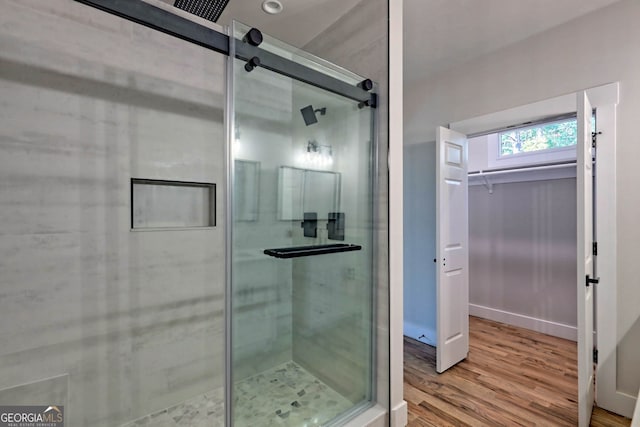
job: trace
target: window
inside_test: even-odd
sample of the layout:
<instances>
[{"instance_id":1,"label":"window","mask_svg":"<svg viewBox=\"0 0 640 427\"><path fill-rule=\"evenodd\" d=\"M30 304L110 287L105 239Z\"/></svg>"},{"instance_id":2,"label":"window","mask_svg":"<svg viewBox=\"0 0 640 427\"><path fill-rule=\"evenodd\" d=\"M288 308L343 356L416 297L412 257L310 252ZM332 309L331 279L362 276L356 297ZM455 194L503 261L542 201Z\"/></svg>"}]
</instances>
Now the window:
<instances>
[{"instance_id":1,"label":"window","mask_svg":"<svg viewBox=\"0 0 640 427\"><path fill-rule=\"evenodd\" d=\"M530 152L574 146L577 141L577 120L574 118L539 125L506 131L499 134L499 153L501 157Z\"/></svg>"}]
</instances>

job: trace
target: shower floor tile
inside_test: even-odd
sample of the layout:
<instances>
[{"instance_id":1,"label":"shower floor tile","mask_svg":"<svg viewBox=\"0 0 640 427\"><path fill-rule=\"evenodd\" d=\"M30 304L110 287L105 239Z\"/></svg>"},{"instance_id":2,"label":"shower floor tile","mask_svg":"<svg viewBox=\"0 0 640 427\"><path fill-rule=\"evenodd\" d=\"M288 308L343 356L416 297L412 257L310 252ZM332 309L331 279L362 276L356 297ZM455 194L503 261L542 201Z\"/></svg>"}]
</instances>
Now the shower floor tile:
<instances>
[{"instance_id":1,"label":"shower floor tile","mask_svg":"<svg viewBox=\"0 0 640 427\"><path fill-rule=\"evenodd\" d=\"M224 427L224 392L222 388L217 390L207 393L166 409L159 411L123 425L120 427Z\"/></svg>"},{"instance_id":2,"label":"shower floor tile","mask_svg":"<svg viewBox=\"0 0 640 427\"><path fill-rule=\"evenodd\" d=\"M234 390L235 399L234 412L234 423L236 427L265 427L276 426L303 427L320 426L353 406L352 402L342 396L294 362L288 362L236 383Z\"/></svg>"},{"instance_id":3,"label":"shower floor tile","mask_svg":"<svg viewBox=\"0 0 640 427\"><path fill-rule=\"evenodd\" d=\"M288 362L236 383L235 390L234 427L305 427L320 426L336 416L353 407L353 403L335 391L294 362ZM224 390L219 389L196 397L192 399L125 424L120 427L224 427Z\"/></svg>"}]
</instances>

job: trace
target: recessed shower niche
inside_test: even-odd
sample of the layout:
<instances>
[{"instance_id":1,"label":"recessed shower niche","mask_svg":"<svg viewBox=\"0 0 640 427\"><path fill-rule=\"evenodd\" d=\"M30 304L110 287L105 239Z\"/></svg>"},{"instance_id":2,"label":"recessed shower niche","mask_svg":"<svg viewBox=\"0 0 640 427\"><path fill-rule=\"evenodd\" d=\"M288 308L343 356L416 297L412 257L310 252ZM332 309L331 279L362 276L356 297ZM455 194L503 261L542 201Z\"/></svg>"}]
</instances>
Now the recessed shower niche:
<instances>
[{"instance_id":1,"label":"recessed shower niche","mask_svg":"<svg viewBox=\"0 0 640 427\"><path fill-rule=\"evenodd\" d=\"M216 185L212 183L204 183L132 178L131 183L131 229L155 229L176 228L211 227L216 225L215 210Z\"/></svg>"}]
</instances>

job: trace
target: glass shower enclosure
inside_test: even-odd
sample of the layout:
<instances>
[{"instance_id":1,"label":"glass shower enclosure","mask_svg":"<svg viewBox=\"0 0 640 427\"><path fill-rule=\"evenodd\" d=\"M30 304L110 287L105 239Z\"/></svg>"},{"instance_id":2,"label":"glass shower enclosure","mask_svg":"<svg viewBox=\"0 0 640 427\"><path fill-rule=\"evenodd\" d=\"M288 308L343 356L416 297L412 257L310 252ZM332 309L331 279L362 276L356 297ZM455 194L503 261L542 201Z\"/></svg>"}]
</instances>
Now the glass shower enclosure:
<instances>
[{"instance_id":1,"label":"glass shower enclosure","mask_svg":"<svg viewBox=\"0 0 640 427\"><path fill-rule=\"evenodd\" d=\"M230 186L228 196L227 383L227 423L236 426L314 426L338 424L370 406L374 392L374 270L375 250L373 202L376 152L374 133L375 106L291 77L287 68L301 66L320 76L326 76L350 86L371 90L370 81L264 35L257 56L248 55L256 41L248 27L237 23L233 25L229 63L229 115L228 120ZM284 64L276 73L265 60Z\"/></svg>"}]
</instances>

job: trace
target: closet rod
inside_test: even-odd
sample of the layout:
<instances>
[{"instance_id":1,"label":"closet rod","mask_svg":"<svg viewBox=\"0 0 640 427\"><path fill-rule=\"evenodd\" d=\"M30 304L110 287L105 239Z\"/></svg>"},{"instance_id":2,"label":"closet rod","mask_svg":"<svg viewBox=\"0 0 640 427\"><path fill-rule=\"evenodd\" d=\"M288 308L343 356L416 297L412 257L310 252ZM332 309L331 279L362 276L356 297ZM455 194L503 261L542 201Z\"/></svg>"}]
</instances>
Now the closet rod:
<instances>
[{"instance_id":1,"label":"closet rod","mask_svg":"<svg viewBox=\"0 0 640 427\"><path fill-rule=\"evenodd\" d=\"M572 166L576 167L576 161L571 161L573 162L559 163L548 165L536 166L505 169L471 172L467 173L469 177L482 176L487 176L507 173L522 172L545 170L557 169L564 168Z\"/></svg>"}]
</instances>

